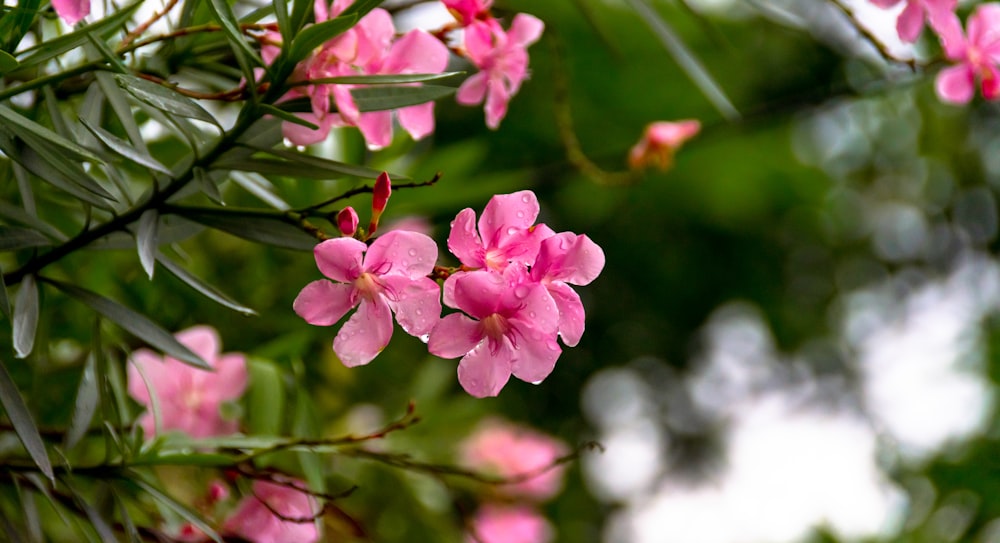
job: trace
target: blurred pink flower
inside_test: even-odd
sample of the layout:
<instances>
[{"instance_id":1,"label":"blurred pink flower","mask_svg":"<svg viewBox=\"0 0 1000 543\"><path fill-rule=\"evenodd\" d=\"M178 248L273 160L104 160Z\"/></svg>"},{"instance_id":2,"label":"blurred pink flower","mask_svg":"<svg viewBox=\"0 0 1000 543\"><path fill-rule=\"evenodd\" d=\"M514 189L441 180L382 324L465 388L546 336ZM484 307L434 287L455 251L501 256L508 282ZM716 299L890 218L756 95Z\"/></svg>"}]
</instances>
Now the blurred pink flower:
<instances>
[{"instance_id":1,"label":"blurred pink flower","mask_svg":"<svg viewBox=\"0 0 1000 543\"><path fill-rule=\"evenodd\" d=\"M568 284L586 286L599 275L605 265L605 256L603 250L585 235L578 235L571 232L563 232L547 238L543 240L536 260L531 269L531 278L544 286L553 300L559 313L559 334L565 344L571 347L577 345L581 338L585 327L585 313L583 305L578 295Z\"/></svg>"},{"instance_id":2,"label":"blurred pink flower","mask_svg":"<svg viewBox=\"0 0 1000 543\"><path fill-rule=\"evenodd\" d=\"M673 165L673 157L677 150L688 140L697 135L700 130L700 123L696 120L685 120L675 122L663 121L650 123L646 128L640 141L630 150L629 159L629 166L634 169L644 168L652 164L657 165L660 169L665 171Z\"/></svg>"},{"instance_id":3,"label":"blurred pink flower","mask_svg":"<svg viewBox=\"0 0 1000 543\"><path fill-rule=\"evenodd\" d=\"M465 54L480 71L464 81L457 92L456 99L462 105L476 105L485 102L486 124L492 129L496 129L506 114L509 101L518 91L522 83L528 76L528 60L527 47L539 39L544 29L544 22L529 14L517 14L514 18L509 31L505 32L496 19L478 20L466 27L464 42Z\"/></svg>"},{"instance_id":4,"label":"blurred pink flower","mask_svg":"<svg viewBox=\"0 0 1000 543\"><path fill-rule=\"evenodd\" d=\"M305 489L304 483L297 481L289 481L285 484L259 480L255 480L252 486L252 495L244 497L239 503L237 508L222 526L221 532L226 535L236 536L252 543L312 543L319 541L320 537L315 518L321 511L315 499L308 494L289 485Z\"/></svg>"},{"instance_id":5,"label":"blurred pink flower","mask_svg":"<svg viewBox=\"0 0 1000 543\"><path fill-rule=\"evenodd\" d=\"M471 523L471 533L466 536L466 543L548 543L553 538L553 531L549 523L537 512L529 507L519 506L504 506L488 504L481 507L477 512Z\"/></svg>"},{"instance_id":6,"label":"blurred pink flower","mask_svg":"<svg viewBox=\"0 0 1000 543\"><path fill-rule=\"evenodd\" d=\"M454 313L443 317L430 333L428 349L432 354L445 358L462 357L458 369L458 381L468 393L476 397L497 396L512 374L523 381L537 383L546 378L552 371L561 351L556 339L559 319L558 312L545 288L537 283L523 282L527 276L518 266L510 266L504 275L491 271L477 271L458 274L449 279L452 287L445 297L446 303L467 313Z\"/></svg>"},{"instance_id":7,"label":"blurred pink flower","mask_svg":"<svg viewBox=\"0 0 1000 543\"><path fill-rule=\"evenodd\" d=\"M905 1L905 6L897 20L897 33L901 40L912 43L916 41L923 29L925 18L930 22L932 27L936 29L944 18L953 13L958 0L870 0L872 4L882 8L891 8Z\"/></svg>"},{"instance_id":8,"label":"blurred pink flower","mask_svg":"<svg viewBox=\"0 0 1000 543\"><path fill-rule=\"evenodd\" d=\"M334 282L323 279L312 282L305 286L294 301L294 311L311 324L325 326L333 325L354 307L359 308L339 331L333 343L333 349L344 364L350 367L367 364L388 344L392 333L392 312L403 330L416 337L429 333L437 322L441 313L440 290L436 282L427 277L433 269L437 256L437 246L431 238L419 233L396 230L379 237L369 246L355 239L344 237L324 241L315 247L314 254L319 270Z\"/></svg>"},{"instance_id":9,"label":"blurred pink flower","mask_svg":"<svg viewBox=\"0 0 1000 543\"><path fill-rule=\"evenodd\" d=\"M483 20L490 17L489 10L494 0L442 0L444 5L448 10L458 21L462 26L466 26L477 20Z\"/></svg>"},{"instance_id":10,"label":"blurred pink flower","mask_svg":"<svg viewBox=\"0 0 1000 543\"><path fill-rule=\"evenodd\" d=\"M53 0L52 5L58 16L69 25L74 25L88 15L91 9L91 0Z\"/></svg>"},{"instance_id":11,"label":"blurred pink flower","mask_svg":"<svg viewBox=\"0 0 1000 543\"><path fill-rule=\"evenodd\" d=\"M247 381L246 358L242 353L220 354L220 342L217 332L209 326L197 326L175 334L178 340L213 367L215 371L200 370L168 356L163 357L146 349L134 351L127 368L128 392L139 403L148 408L138 421L147 436L157 435L151 403L151 395L156 397L160 416L160 431L179 430L198 438L232 434L238 430L238 421L223 419L219 411L221 403L238 399L244 391ZM142 376L148 380L149 389Z\"/></svg>"},{"instance_id":12,"label":"blurred pink flower","mask_svg":"<svg viewBox=\"0 0 1000 543\"><path fill-rule=\"evenodd\" d=\"M462 464L472 469L481 470L505 478L514 478L531 474L537 474L527 480L497 487L500 492L513 497L529 498L538 501L548 500L558 494L563 485L564 466L554 466L553 462L568 453L568 447L561 441L532 429L496 419L487 419L463 442L460 449Z\"/></svg>"},{"instance_id":13,"label":"blurred pink flower","mask_svg":"<svg viewBox=\"0 0 1000 543\"><path fill-rule=\"evenodd\" d=\"M991 101L1000 97L1000 73L996 67L1000 62L1000 3L987 3L979 6L967 21L967 34L963 34L961 27L957 24L945 26L939 33L947 58L959 64L938 72L936 80L936 92L943 101L960 104L970 101L975 92L976 80L979 80L983 97Z\"/></svg>"}]
</instances>

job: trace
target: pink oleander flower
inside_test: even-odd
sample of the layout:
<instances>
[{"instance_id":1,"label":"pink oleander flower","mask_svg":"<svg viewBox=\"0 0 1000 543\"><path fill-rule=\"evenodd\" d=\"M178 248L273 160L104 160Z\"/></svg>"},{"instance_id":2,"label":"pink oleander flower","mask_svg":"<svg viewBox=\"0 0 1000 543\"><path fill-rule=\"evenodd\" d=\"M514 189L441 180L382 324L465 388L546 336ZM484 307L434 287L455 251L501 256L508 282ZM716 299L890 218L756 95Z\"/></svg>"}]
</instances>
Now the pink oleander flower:
<instances>
[{"instance_id":1,"label":"pink oleander flower","mask_svg":"<svg viewBox=\"0 0 1000 543\"><path fill-rule=\"evenodd\" d=\"M138 421L148 437L156 435L157 429L151 406L151 396L156 398L160 416L159 431L179 430L197 438L227 435L238 431L238 421L224 420L220 413L220 406L225 402L236 400L243 394L247 383L246 355L239 353L220 354L220 342L217 332L209 326L198 326L176 333L176 339L212 366L214 371L200 370L168 356L163 357L143 348L133 353L127 368L128 392L139 403L148 408Z\"/></svg>"},{"instance_id":2,"label":"pink oleander flower","mask_svg":"<svg viewBox=\"0 0 1000 543\"><path fill-rule=\"evenodd\" d=\"M470 532L466 537L466 543L547 543L552 540L553 530L550 524L536 511L530 507L520 506L507 506L487 504L481 507L476 513L472 521Z\"/></svg>"},{"instance_id":3,"label":"pink oleander flower","mask_svg":"<svg viewBox=\"0 0 1000 543\"><path fill-rule=\"evenodd\" d=\"M440 73L445 69L448 58L448 47L426 32L416 29L397 39L391 16L386 10L378 8L371 11L352 28L324 45L315 53L301 64L297 71L299 78L310 80L343 76L431 73ZM306 145L324 140L332 126L357 126L371 149L377 149L390 145L392 138L392 111L361 112L349 91L359 85L337 84L313 84L303 90L290 93L289 98L304 94L310 97L313 113L300 115L305 119L319 126L318 130L286 122L283 126L284 136L297 145ZM434 131L433 101L422 104L401 108L396 111L401 126L415 139L421 139ZM351 0L337 0L329 9L323 0L318 0L315 5L316 22L322 22L335 16L351 4ZM335 102L336 110L331 112L330 99Z\"/></svg>"},{"instance_id":4,"label":"pink oleander flower","mask_svg":"<svg viewBox=\"0 0 1000 543\"><path fill-rule=\"evenodd\" d=\"M448 240L449 250L468 268L484 268L501 272L511 263L530 265L536 257L541 240L553 234L552 230L543 225L534 225L541 208L533 191L525 190L510 194L496 195L490 199L477 223L475 212L470 208L463 209L451 224L451 230Z\"/></svg>"},{"instance_id":5,"label":"pink oleander flower","mask_svg":"<svg viewBox=\"0 0 1000 543\"><path fill-rule=\"evenodd\" d=\"M91 0L53 0L52 5L58 16L69 25L74 25L88 15L91 9Z\"/></svg>"},{"instance_id":6,"label":"pink oleander flower","mask_svg":"<svg viewBox=\"0 0 1000 543\"><path fill-rule=\"evenodd\" d=\"M503 275L492 271L478 271L458 274L449 279L453 284L450 294L445 296L445 303L464 312L447 315L430 332L428 351L443 358L462 357L458 369L459 382L468 393L476 397L496 396L512 375L527 382L538 383L550 374L561 352L556 338L559 320L558 312L546 290L541 284L526 281L526 273L517 266L509 266Z\"/></svg>"},{"instance_id":7,"label":"pink oleander flower","mask_svg":"<svg viewBox=\"0 0 1000 543\"><path fill-rule=\"evenodd\" d=\"M367 364L388 344L392 333L392 313L406 333L416 336L428 334L437 322L441 311L440 290L436 282L426 276L432 272L437 256L437 246L432 239L422 234L396 230L380 236L369 246L355 239L344 237L324 241L315 247L314 254L319 270L333 282L323 279L307 284L294 301L294 311L310 324L328 326L338 322L353 306L359 308L342 327L333 342L333 350L344 364L349 367Z\"/></svg>"},{"instance_id":8,"label":"pink oleander flower","mask_svg":"<svg viewBox=\"0 0 1000 543\"><path fill-rule=\"evenodd\" d=\"M628 162L631 169L639 169L647 167L652 164L658 166L660 170L665 171L672 167L674 154L686 141L697 135L700 130L700 123L696 120L684 120L675 122L662 121L649 124L646 128L640 141L630 150Z\"/></svg>"},{"instance_id":9,"label":"pink oleander flower","mask_svg":"<svg viewBox=\"0 0 1000 543\"><path fill-rule=\"evenodd\" d=\"M939 31L947 58L959 64L938 72L935 85L938 96L944 101L957 104L963 104L970 101L975 92L976 80L980 80L980 86L983 97L991 101L1000 97L1000 73L996 67L1000 62L1000 3L987 3L979 6L967 21L967 34L963 34L959 24L950 25Z\"/></svg>"},{"instance_id":10,"label":"pink oleander flower","mask_svg":"<svg viewBox=\"0 0 1000 543\"><path fill-rule=\"evenodd\" d=\"M477 20L485 20L491 17L490 10L493 0L441 0L448 10L458 21L463 27L468 25Z\"/></svg>"},{"instance_id":11,"label":"pink oleander flower","mask_svg":"<svg viewBox=\"0 0 1000 543\"><path fill-rule=\"evenodd\" d=\"M569 232L562 232L543 240L536 260L530 271L531 279L543 285L554 302L559 314L559 334L565 344L571 347L579 343L585 328L585 311L579 296L568 284L583 286L590 283L599 275L605 265L605 256L602 249L585 235L579 235Z\"/></svg>"},{"instance_id":12,"label":"pink oleander flower","mask_svg":"<svg viewBox=\"0 0 1000 543\"><path fill-rule=\"evenodd\" d=\"M465 55L480 71L467 79L460 87L456 96L458 103L472 106L485 102L486 122L489 128L496 129L506 114L509 101L518 91L522 83L528 76L528 60L527 47L539 39L544 29L544 22L528 14L518 14L514 18L509 31L505 32L495 19L475 21L466 27L464 41Z\"/></svg>"},{"instance_id":13,"label":"pink oleander flower","mask_svg":"<svg viewBox=\"0 0 1000 543\"><path fill-rule=\"evenodd\" d=\"M881 8L891 8L905 1L905 6L897 20L897 33L901 40L911 43L915 42L919 36L924 26L925 19L929 22L932 28L937 29L944 23L949 16L953 15L958 0L870 0L871 3Z\"/></svg>"},{"instance_id":14,"label":"pink oleander flower","mask_svg":"<svg viewBox=\"0 0 1000 543\"><path fill-rule=\"evenodd\" d=\"M535 430L496 419L483 421L461 445L461 460L463 465L475 470L482 470L502 478L515 478L532 474L536 476L523 481L497 487L500 492L509 496L543 501L553 498L562 489L564 467L554 465L555 461L567 454L569 450L565 443Z\"/></svg>"},{"instance_id":15,"label":"pink oleander flower","mask_svg":"<svg viewBox=\"0 0 1000 543\"><path fill-rule=\"evenodd\" d=\"M269 481L255 480L252 486L252 495L243 498L232 515L223 524L221 533L228 536L235 536L252 543L313 543L319 541L320 534L314 519L321 511L315 499L307 493L290 486L306 489L305 484L299 481L287 481L287 485Z\"/></svg>"}]
</instances>

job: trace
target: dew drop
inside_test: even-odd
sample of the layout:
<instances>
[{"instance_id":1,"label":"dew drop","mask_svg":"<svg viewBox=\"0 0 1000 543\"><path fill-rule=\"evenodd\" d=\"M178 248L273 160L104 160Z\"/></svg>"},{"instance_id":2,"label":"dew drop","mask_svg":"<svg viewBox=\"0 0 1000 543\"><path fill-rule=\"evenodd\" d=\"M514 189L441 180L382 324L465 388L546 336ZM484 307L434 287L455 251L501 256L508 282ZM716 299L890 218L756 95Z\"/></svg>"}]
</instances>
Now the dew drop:
<instances>
[{"instance_id":1,"label":"dew drop","mask_svg":"<svg viewBox=\"0 0 1000 543\"><path fill-rule=\"evenodd\" d=\"M533 311L529 311L529 317L534 318L537 316L535 312Z\"/></svg>"},{"instance_id":2,"label":"dew drop","mask_svg":"<svg viewBox=\"0 0 1000 543\"><path fill-rule=\"evenodd\" d=\"M519 218L524 218L525 214L524 211L520 210L519 209L516 213L516 216Z\"/></svg>"},{"instance_id":3,"label":"dew drop","mask_svg":"<svg viewBox=\"0 0 1000 543\"><path fill-rule=\"evenodd\" d=\"M419 316L423 315L423 313L422 309L418 309L420 308L416 309L415 313Z\"/></svg>"},{"instance_id":4,"label":"dew drop","mask_svg":"<svg viewBox=\"0 0 1000 543\"><path fill-rule=\"evenodd\" d=\"M558 344L554 341L549 341L551 342L548 342L547 346L551 351L555 351L559 350Z\"/></svg>"},{"instance_id":5,"label":"dew drop","mask_svg":"<svg viewBox=\"0 0 1000 543\"><path fill-rule=\"evenodd\" d=\"M429 341L430 334L425 334L418 337L418 339L424 343L427 344Z\"/></svg>"},{"instance_id":6,"label":"dew drop","mask_svg":"<svg viewBox=\"0 0 1000 543\"><path fill-rule=\"evenodd\" d=\"M515 296L519 298L523 298L527 297L530 292L530 288L525 285L518 285L514 291Z\"/></svg>"},{"instance_id":7,"label":"dew drop","mask_svg":"<svg viewBox=\"0 0 1000 543\"><path fill-rule=\"evenodd\" d=\"M513 235L517 232L517 228L513 227L508 227L506 231L507 234L509 235Z\"/></svg>"},{"instance_id":8,"label":"dew drop","mask_svg":"<svg viewBox=\"0 0 1000 543\"><path fill-rule=\"evenodd\" d=\"M408 250L408 254L412 257L417 255L417 251L415 248L411 248Z\"/></svg>"},{"instance_id":9,"label":"dew drop","mask_svg":"<svg viewBox=\"0 0 1000 543\"><path fill-rule=\"evenodd\" d=\"M523 194L525 195L522 195L521 200L523 203L529 203L531 199L530 198L527 194Z\"/></svg>"}]
</instances>

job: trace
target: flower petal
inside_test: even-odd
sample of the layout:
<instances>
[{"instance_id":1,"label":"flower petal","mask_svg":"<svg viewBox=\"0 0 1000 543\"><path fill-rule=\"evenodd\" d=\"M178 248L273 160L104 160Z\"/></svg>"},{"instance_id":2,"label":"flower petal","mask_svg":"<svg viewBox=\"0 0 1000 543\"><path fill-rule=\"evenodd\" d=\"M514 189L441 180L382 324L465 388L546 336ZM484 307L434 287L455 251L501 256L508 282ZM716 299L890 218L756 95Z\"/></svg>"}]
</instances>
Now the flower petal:
<instances>
[{"instance_id":1,"label":"flower petal","mask_svg":"<svg viewBox=\"0 0 1000 543\"><path fill-rule=\"evenodd\" d=\"M408 334L419 337L430 333L440 319L441 309L441 289L435 281L423 276L415 280L400 276L383 276L382 280L388 290L394 293L396 299L389 302L396 316L396 320Z\"/></svg>"},{"instance_id":2,"label":"flower petal","mask_svg":"<svg viewBox=\"0 0 1000 543\"><path fill-rule=\"evenodd\" d=\"M392 334L392 317L390 309L386 302L380 299L373 301L365 299L360 304L359 308L343 326L334 340L333 349L343 364L348 367L353 367L366 364L376 357L388 344Z\"/></svg>"},{"instance_id":3,"label":"flower petal","mask_svg":"<svg viewBox=\"0 0 1000 543\"><path fill-rule=\"evenodd\" d=\"M238 399L245 391L248 379L246 355L239 353L228 353L220 356L216 364L216 372L212 376L211 389L205 389L206 397L218 403Z\"/></svg>"},{"instance_id":4,"label":"flower petal","mask_svg":"<svg viewBox=\"0 0 1000 543\"><path fill-rule=\"evenodd\" d=\"M524 48L538 40L544 30L544 23L539 19L529 14L519 13L514 17L507 35L509 40L508 44Z\"/></svg>"},{"instance_id":5,"label":"flower petal","mask_svg":"<svg viewBox=\"0 0 1000 543\"><path fill-rule=\"evenodd\" d=\"M511 371L517 378L530 383L536 383L545 379L552 371L561 353L561 349L558 344L554 335L538 334L532 330L524 330L515 348L515 355L512 361Z\"/></svg>"},{"instance_id":6,"label":"flower petal","mask_svg":"<svg viewBox=\"0 0 1000 543\"><path fill-rule=\"evenodd\" d=\"M478 228L482 238L483 244L487 249L501 246L506 239L517 233L519 229L527 229L533 225L539 213L540 208L537 198L531 190L524 190L514 193L493 196L487 204L478 222Z\"/></svg>"},{"instance_id":7,"label":"flower petal","mask_svg":"<svg viewBox=\"0 0 1000 543\"><path fill-rule=\"evenodd\" d=\"M162 357L146 349L140 349L133 352L126 369L127 373L128 392L138 403L149 406L150 402L150 391L145 381L148 380L150 386L169 389L169 394L176 390L176 380L170 378L172 368L165 366Z\"/></svg>"},{"instance_id":8,"label":"flower petal","mask_svg":"<svg viewBox=\"0 0 1000 543\"><path fill-rule=\"evenodd\" d=\"M454 294L454 300L459 309L480 320L497 312L504 294L508 291L508 284L500 274L488 271L476 271L465 273L455 279Z\"/></svg>"},{"instance_id":9,"label":"flower petal","mask_svg":"<svg viewBox=\"0 0 1000 543\"><path fill-rule=\"evenodd\" d=\"M307 284L298 295L293 303L293 310L308 323L319 326L330 326L340 320L357 302L353 295L355 288L349 284L335 283L322 279Z\"/></svg>"},{"instance_id":10,"label":"flower petal","mask_svg":"<svg viewBox=\"0 0 1000 543\"><path fill-rule=\"evenodd\" d=\"M456 358L467 354L483 341L484 337L483 332L478 322L460 313L452 313L441 319L431 332L428 344L428 352L442 358Z\"/></svg>"},{"instance_id":11,"label":"flower petal","mask_svg":"<svg viewBox=\"0 0 1000 543\"><path fill-rule=\"evenodd\" d=\"M364 262L364 271L379 275L396 275L414 279L425 277L433 271L437 256L437 246L433 239L419 232L400 230L395 230L386 233L376 239L368 250Z\"/></svg>"},{"instance_id":12,"label":"flower petal","mask_svg":"<svg viewBox=\"0 0 1000 543\"><path fill-rule=\"evenodd\" d=\"M220 340L217 332L212 328L208 326L196 326L182 331L175 335L176 339L209 364L214 366L214 362L220 351Z\"/></svg>"},{"instance_id":13,"label":"flower petal","mask_svg":"<svg viewBox=\"0 0 1000 543\"><path fill-rule=\"evenodd\" d=\"M399 122L403 129L407 131L414 140L419 140L433 132L435 127L434 112L434 102L428 102L428 103L402 108L397 111Z\"/></svg>"},{"instance_id":14,"label":"flower petal","mask_svg":"<svg viewBox=\"0 0 1000 543\"><path fill-rule=\"evenodd\" d=\"M564 344L569 347L574 347L579 343L585 328L585 310L578 294L570 287L564 283L555 282L548 285L548 293L552 296L559 314L558 332Z\"/></svg>"},{"instance_id":15,"label":"flower petal","mask_svg":"<svg viewBox=\"0 0 1000 543\"><path fill-rule=\"evenodd\" d=\"M462 358L458 368L458 379L463 388L471 395L479 398L498 395L511 376L511 363L513 356L513 349L505 342L497 349L491 349L488 341L484 341Z\"/></svg>"},{"instance_id":16,"label":"flower petal","mask_svg":"<svg viewBox=\"0 0 1000 543\"><path fill-rule=\"evenodd\" d=\"M379 73L388 74L415 73L438 73L443 71L447 65L449 54L446 46L439 40L422 30L412 30L394 42Z\"/></svg>"},{"instance_id":17,"label":"flower petal","mask_svg":"<svg viewBox=\"0 0 1000 543\"><path fill-rule=\"evenodd\" d=\"M947 68L938 73L935 84L936 91L940 99L946 102L957 104L964 104L970 101L974 93L975 85L974 74L970 67L964 64Z\"/></svg>"},{"instance_id":18,"label":"flower petal","mask_svg":"<svg viewBox=\"0 0 1000 543\"><path fill-rule=\"evenodd\" d=\"M456 94L456 100L460 105L473 106L482 103L485 97L488 83L487 74L481 71L474 74L465 80L460 86Z\"/></svg>"},{"instance_id":19,"label":"flower petal","mask_svg":"<svg viewBox=\"0 0 1000 543\"><path fill-rule=\"evenodd\" d=\"M391 111L373 111L371 112L361 113L356 121L356 125L365 139L367 146L370 150L378 150L389 146L392 142L393 127L392 122L392 115Z\"/></svg>"},{"instance_id":20,"label":"flower petal","mask_svg":"<svg viewBox=\"0 0 1000 543\"><path fill-rule=\"evenodd\" d=\"M90 13L91 7L91 0L53 0L52 5L59 17L65 21L68 25L74 25Z\"/></svg>"},{"instance_id":21,"label":"flower petal","mask_svg":"<svg viewBox=\"0 0 1000 543\"><path fill-rule=\"evenodd\" d=\"M605 264L605 256L603 250L585 235L577 235L571 232L563 232L550 237L542 241L535 264L532 270L532 277L539 281L545 278L577 285L586 285L593 281L601 272Z\"/></svg>"},{"instance_id":22,"label":"flower petal","mask_svg":"<svg viewBox=\"0 0 1000 543\"><path fill-rule=\"evenodd\" d=\"M922 4L918 1L908 1L906 6L897 19L897 32L901 40L911 43L915 42L919 36L924 24L924 10Z\"/></svg>"},{"instance_id":23,"label":"flower petal","mask_svg":"<svg viewBox=\"0 0 1000 543\"><path fill-rule=\"evenodd\" d=\"M321 242L314 249L314 254L319 270L328 278L344 283L350 283L359 277L363 269L362 265L363 255L367 248L366 244L358 240L351 238L342 237Z\"/></svg>"},{"instance_id":24,"label":"flower petal","mask_svg":"<svg viewBox=\"0 0 1000 543\"><path fill-rule=\"evenodd\" d=\"M464 265L475 268L485 266L483 243L476 229L476 214L470 207L459 212L455 219L451 224L451 228L447 243L449 249Z\"/></svg>"}]
</instances>

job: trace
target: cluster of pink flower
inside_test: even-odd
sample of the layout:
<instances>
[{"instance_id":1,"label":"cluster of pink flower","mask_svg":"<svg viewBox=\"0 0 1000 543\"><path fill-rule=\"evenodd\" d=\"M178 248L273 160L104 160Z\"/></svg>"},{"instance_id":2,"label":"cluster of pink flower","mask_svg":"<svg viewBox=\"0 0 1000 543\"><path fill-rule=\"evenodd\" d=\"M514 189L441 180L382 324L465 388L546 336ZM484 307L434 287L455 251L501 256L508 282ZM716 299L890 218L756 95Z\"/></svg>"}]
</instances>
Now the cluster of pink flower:
<instances>
[{"instance_id":1,"label":"cluster of pink flower","mask_svg":"<svg viewBox=\"0 0 1000 543\"><path fill-rule=\"evenodd\" d=\"M237 400L243 393L247 384L246 356L241 353L222 353L218 333L209 326L198 326L176 333L176 339L208 363L214 371L200 370L169 356L162 357L142 348L134 352L127 369L129 394L139 403L149 408L138 420L148 438L163 432L178 431L199 438L229 435L238 431L238 421L223 417L221 408L224 403ZM289 541L308 543L319 541L319 532L312 518L319 513L318 504L305 490L304 483L293 479L277 478L272 481L254 480L251 494L242 498L228 513L220 523L219 533L237 537L253 543L283 543ZM224 509L229 496L229 488L219 481L210 485L205 504L206 513ZM193 525L185 524L178 529L177 540L193 542L209 541L208 537ZM160 420L155 420L154 412L158 413Z\"/></svg>"},{"instance_id":2,"label":"cluster of pink flower","mask_svg":"<svg viewBox=\"0 0 1000 543\"><path fill-rule=\"evenodd\" d=\"M553 498L561 490L564 472L564 468L555 463L568 453L568 447L562 442L535 431L498 420L485 420L461 446L462 465L507 479L512 479L513 483L497 487L498 498L481 506L471 520L467 542L472 543L545 543L551 540L554 530L533 505Z\"/></svg>"},{"instance_id":3,"label":"cluster of pink flower","mask_svg":"<svg viewBox=\"0 0 1000 543\"><path fill-rule=\"evenodd\" d=\"M894 7L905 1L905 5L897 21L897 31L902 41L915 42L926 23L939 38L947 58L956 65L940 71L936 79L936 90L939 97L948 103L963 104L969 102L975 93L976 83L978 79L983 97L989 100L1000 98L1000 13L1000 4L991 2L980 5L967 19L965 32L955 11L958 0L869 0L875 5L885 8Z\"/></svg>"},{"instance_id":4,"label":"cluster of pink flower","mask_svg":"<svg viewBox=\"0 0 1000 543\"><path fill-rule=\"evenodd\" d=\"M353 28L324 44L298 66L295 78L301 81L317 81L341 76L442 73L447 65L450 51L443 41L450 32L452 25L433 34L417 28L397 38L392 17L385 9L376 8L363 17ZM489 13L491 0L442 0L458 20L458 28L464 29L464 47L454 51L466 58L480 71L465 81L458 91L457 101L465 105L476 105L485 102L487 124L495 129L506 114L507 104L527 76L528 55L525 48L540 37L544 25L537 18L523 14L516 15L508 33ZM289 93L287 98L308 97L313 111L300 116L320 128L315 129L287 122L283 125L285 138L299 146L324 140L332 127L353 126L359 129L370 148L380 149L392 142L392 111L361 112L351 94L352 84L315 83ZM434 131L433 101L422 104L401 108L396 112L399 123L413 138L419 140ZM315 21L319 23L333 18L350 6L355 0L315 0ZM271 62L277 55L278 33L271 33L262 50L265 61ZM331 99L336 108L331 112Z\"/></svg>"},{"instance_id":5,"label":"cluster of pink flower","mask_svg":"<svg viewBox=\"0 0 1000 543\"><path fill-rule=\"evenodd\" d=\"M387 346L392 336L392 315L407 334L427 338L429 352L444 358L463 357L458 368L459 381L467 392L477 397L497 396L512 374L525 381L538 382L549 376L561 352L557 336L568 346L576 346L584 330L585 311L578 295L569 285L587 285L597 277L606 262L602 249L586 236L569 232L557 233L543 224L534 224L539 212L539 203L531 190L492 197L478 223L473 209L462 210L453 222L447 246L463 265L446 279L443 286L444 305L461 311L441 317L441 289L431 277L439 251L434 241L423 233L395 230L378 237L370 246L352 237L357 224L356 213L348 212L346 236L321 242L314 251L317 266L326 278L305 285L293 304L295 312L311 324L325 326L335 324L355 306L359 309L347 320L334 339L333 350L347 367L367 364ZM377 182L374 201L379 215L389 194L388 176L383 174L381 190Z\"/></svg>"}]
</instances>

